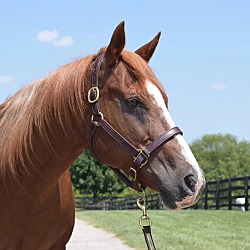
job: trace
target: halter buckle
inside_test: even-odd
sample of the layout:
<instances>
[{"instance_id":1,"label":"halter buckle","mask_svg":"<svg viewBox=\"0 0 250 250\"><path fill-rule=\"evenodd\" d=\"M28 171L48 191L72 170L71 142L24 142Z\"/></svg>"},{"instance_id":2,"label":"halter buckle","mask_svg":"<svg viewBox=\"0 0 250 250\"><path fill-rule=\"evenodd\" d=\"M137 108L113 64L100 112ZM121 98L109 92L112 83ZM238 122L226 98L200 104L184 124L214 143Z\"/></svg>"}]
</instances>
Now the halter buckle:
<instances>
[{"instance_id":1,"label":"halter buckle","mask_svg":"<svg viewBox=\"0 0 250 250\"><path fill-rule=\"evenodd\" d=\"M148 160L148 159L150 156L151 155L147 155L145 152L144 153L142 149L137 149L138 153L138 155L134 157L134 161L135 163L137 159L141 156L145 159L140 163L140 168L141 168L145 165L147 164Z\"/></svg>"},{"instance_id":2,"label":"halter buckle","mask_svg":"<svg viewBox=\"0 0 250 250\"><path fill-rule=\"evenodd\" d=\"M100 93L99 92L99 88L97 87L91 87L88 92L88 102L90 103L94 103L98 101Z\"/></svg>"}]
</instances>

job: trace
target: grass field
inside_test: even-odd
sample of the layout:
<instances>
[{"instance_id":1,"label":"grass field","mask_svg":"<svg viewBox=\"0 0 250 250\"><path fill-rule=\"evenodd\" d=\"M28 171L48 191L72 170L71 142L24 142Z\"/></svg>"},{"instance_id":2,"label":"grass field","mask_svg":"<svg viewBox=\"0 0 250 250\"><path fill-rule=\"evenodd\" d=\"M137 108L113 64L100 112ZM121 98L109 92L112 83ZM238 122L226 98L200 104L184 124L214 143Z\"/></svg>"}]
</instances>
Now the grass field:
<instances>
[{"instance_id":1,"label":"grass field","mask_svg":"<svg viewBox=\"0 0 250 250\"><path fill-rule=\"evenodd\" d=\"M198 210L185 210L176 212L160 210L149 210L148 214L152 221L152 231L153 237L157 250L188 250L186 249L199 250L250 250L250 212L226 211ZM107 231L113 233L119 238L126 242L130 246L140 250L146 249L146 247L141 229L138 223L142 211L126 211L84 211L76 213L76 217L84 220L97 227L102 228Z\"/></svg>"}]
</instances>

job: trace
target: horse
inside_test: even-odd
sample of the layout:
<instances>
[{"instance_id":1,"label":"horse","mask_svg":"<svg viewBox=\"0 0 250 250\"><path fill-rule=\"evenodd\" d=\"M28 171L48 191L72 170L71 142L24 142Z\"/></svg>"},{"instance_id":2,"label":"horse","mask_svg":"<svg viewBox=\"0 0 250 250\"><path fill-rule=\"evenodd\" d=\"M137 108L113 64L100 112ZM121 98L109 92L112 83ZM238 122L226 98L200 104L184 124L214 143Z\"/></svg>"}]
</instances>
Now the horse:
<instances>
[{"instance_id":1,"label":"horse","mask_svg":"<svg viewBox=\"0 0 250 250\"><path fill-rule=\"evenodd\" d=\"M9 97L0 106L0 249L41 249L60 250L65 249L71 235L74 225L75 207L69 168L73 161L85 150L90 150L97 158L115 171L135 189L140 190L147 187L159 192L165 207L174 210L190 206L197 202L205 184L204 175L189 147L183 138L181 130L175 126L168 109L168 98L161 84L154 74L148 64L157 46L161 33L159 33L149 42L133 52L125 50L125 38L124 21L115 28L107 47L103 48L96 54L90 55L63 66L43 78L28 85Z\"/></svg>"}]
</instances>

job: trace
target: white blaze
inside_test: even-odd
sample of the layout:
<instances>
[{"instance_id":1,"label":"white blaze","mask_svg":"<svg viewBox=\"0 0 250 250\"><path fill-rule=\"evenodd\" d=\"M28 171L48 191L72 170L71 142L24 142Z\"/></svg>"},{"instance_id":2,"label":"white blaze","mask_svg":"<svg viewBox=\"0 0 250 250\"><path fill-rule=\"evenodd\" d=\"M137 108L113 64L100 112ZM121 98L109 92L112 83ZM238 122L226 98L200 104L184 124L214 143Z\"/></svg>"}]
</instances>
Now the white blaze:
<instances>
[{"instance_id":1,"label":"white blaze","mask_svg":"<svg viewBox=\"0 0 250 250\"><path fill-rule=\"evenodd\" d=\"M203 184L203 176L201 172L200 168L193 154L190 149L190 148L184 139L182 135L178 134L175 138L176 138L181 149L182 154L184 158L189 164L193 166L193 167L198 173L198 181L196 185L196 192L197 193L192 196L186 198L181 202L177 202L177 206L181 207L181 203L192 203L191 199L197 198L196 197L201 187ZM153 97L155 105L162 109L162 117L160 118L164 118L168 125L172 128L176 126L166 106L166 104L162 95L158 87L149 81L146 82L147 89L149 94Z\"/></svg>"},{"instance_id":2,"label":"white blaze","mask_svg":"<svg viewBox=\"0 0 250 250\"><path fill-rule=\"evenodd\" d=\"M153 97L155 104L156 105L161 108L163 112L163 116L170 127L171 128L172 128L176 126L166 106L165 102L161 93L157 86L148 81L147 82L147 89L150 95ZM176 137L180 146L181 146L182 153L185 158L189 163L195 167L196 166L198 166L198 164L195 158L186 142L183 137L179 133Z\"/></svg>"}]
</instances>

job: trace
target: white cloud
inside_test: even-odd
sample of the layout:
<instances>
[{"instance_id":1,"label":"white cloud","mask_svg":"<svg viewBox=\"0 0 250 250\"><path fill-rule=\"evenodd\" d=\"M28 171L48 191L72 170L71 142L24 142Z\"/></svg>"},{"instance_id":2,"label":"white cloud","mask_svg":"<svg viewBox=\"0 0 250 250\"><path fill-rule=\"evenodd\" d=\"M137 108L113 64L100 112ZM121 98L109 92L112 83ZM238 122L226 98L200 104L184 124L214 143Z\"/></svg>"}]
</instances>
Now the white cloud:
<instances>
[{"instance_id":1,"label":"white cloud","mask_svg":"<svg viewBox=\"0 0 250 250\"><path fill-rule=\"evenodd\" d=\"M11 82L14 80L12 76L1 76L0 74L0 84L3 84Z\"/></svg>"},{"instance_id":2,"label":"white cloud","mask_svg":"<svg viewBox=\"0 0 250 250\"><path fill-rule=\"evenodd\" d=\"M38 32L37 37L36 35L36 40L40 42L46 42L56 46L67 47L72 46L74 43L74 41L72 37L68 36L60 36L58 31L55 29L53 30L45 30Z\"/></svg>"},{"instance_id":3,"label":"white cloud","mask_svg":"<svg viewBox=\"0 0 250 250\"><path fill-rule=\"evenodd\" d=\"M47 30L41 31L37 34L36 39L41 42L50 42L54 41L58 38L59 34L57 30L55 29L53 30Z\"/></svg>"},{"instance_id":4,"label":"white cloud","mask_svg":"<svg viewBox=\"0 0 250 250\"><path fill-rule=\"evenodd\" d=\"M219 91L224 91L228 89L228 86L226 84L222 83L217 83L213 85L212 84L212 89Z\"/></svg>"},{"instance_id":5,"label":"white cloud","mask_svg":"<svg viewBox=\"0 0 250 250\"><path fill-rule=\"evenodd\" d=\"M65 36L61 37L53 42L53 45L60 46L65 46L63 47L72 46L74 43L73 39L69 36Z\"/></svg>"}]
</instances>

